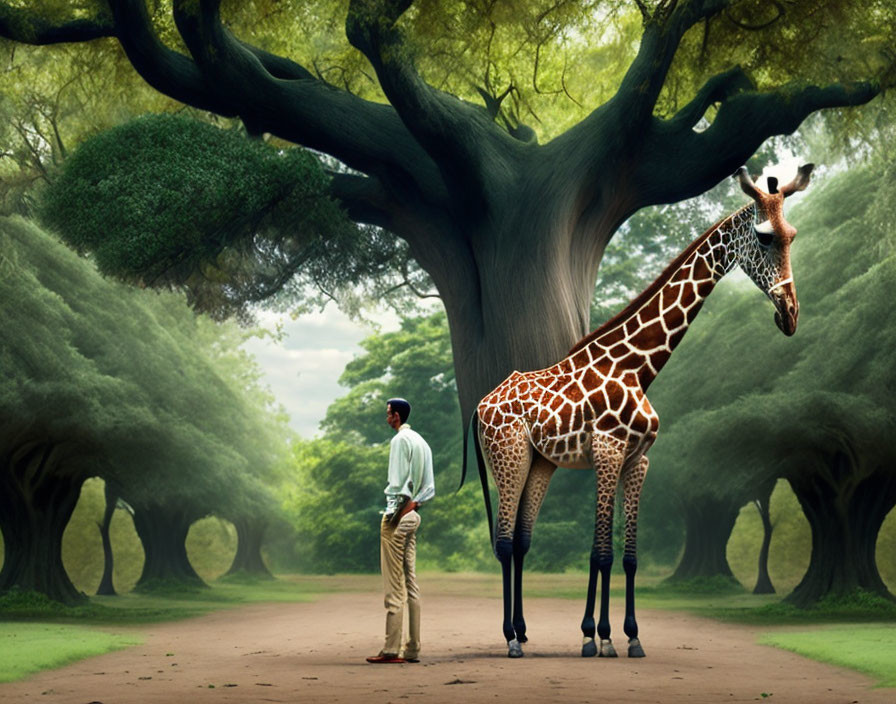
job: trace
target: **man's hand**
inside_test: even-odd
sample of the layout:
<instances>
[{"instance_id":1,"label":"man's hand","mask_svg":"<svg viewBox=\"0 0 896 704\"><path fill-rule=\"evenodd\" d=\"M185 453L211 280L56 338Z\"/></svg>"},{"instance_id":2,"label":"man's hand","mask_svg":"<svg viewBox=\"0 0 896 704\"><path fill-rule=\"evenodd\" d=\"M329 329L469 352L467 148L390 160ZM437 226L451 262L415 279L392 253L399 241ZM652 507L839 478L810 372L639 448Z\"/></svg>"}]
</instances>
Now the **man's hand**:
<instances>
[{"instance_id":1,"label":"man's hand","mask_svg":"<svg viewBox=\"0 0 896 704\"><path fill-rule=\"evenodd\" d=\"M393 526L397 526L401 519L409 512L416 509L419 505L419 503L411 500L407 500L392 514L387 516L389 523Z\"/></svg>"}]
</instances>

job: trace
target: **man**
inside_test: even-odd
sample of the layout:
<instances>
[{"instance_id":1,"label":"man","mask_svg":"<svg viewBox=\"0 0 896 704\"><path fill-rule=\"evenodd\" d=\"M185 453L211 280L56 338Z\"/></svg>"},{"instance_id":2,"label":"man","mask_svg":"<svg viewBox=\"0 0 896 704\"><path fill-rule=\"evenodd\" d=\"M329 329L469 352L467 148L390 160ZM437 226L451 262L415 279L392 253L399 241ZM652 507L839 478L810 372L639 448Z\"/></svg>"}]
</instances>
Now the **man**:
<instances>
[{"instance_id":1,"label":"man","mask_svg":"<svg viewBox=\"0 0 896 704\"><path fill-rule=\"evenodd\" d=\"M384 583L386 618L386 634L384 647L378 655L366 658L368 662L378 664L419 662L420 638L420 601L415 572L416 534L421 519L417 511L420 505L435 495L431 449L423 439L407 422L411 408L406 399L394 398L387 401L387 423L397 432L391 441L387 485L385 489L386 507L381 523L381 567ZM409 618L409 639L402 650L401 645L404 606L406 604Z\"/></svg>"}]
</instances>

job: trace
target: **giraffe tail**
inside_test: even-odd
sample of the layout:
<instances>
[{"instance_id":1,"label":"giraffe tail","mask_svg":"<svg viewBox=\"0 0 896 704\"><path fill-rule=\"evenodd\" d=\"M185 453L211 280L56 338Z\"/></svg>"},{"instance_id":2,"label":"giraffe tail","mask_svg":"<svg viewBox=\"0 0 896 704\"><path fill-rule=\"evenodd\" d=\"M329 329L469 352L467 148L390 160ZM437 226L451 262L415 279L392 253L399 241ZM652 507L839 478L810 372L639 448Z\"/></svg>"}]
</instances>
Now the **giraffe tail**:
<instances>
[{"instance_id":1,"label":"giraffe tail","mask_svg":"<svg viewBox=\"0 0 896 704\"><path fill-rule=\"evenodd\" d=\"M489 530L490 542L494 548L494 533L493 516L489 489L487 472L481 447L478 429L478 411L474 411L471 422L478 466L484 501L486 509ZM465 436L465 446L466 444L466 434ZM464 459L466 462L466 452Z\"/></svg>"},{"instance_id":2,"label":"giraffe tail","mask_svg":"<svg viewBox=\"0 0 896 704\"><path fill-rule=\"evenodd\" d=\"M462 470L462 474L458 488L456 493L460 491L464 484L467 471L468 440L470 428L473 423L473 421L477 416L477 411L474 411L473 415L471 418L471 422L463 425L463 443Z\"/></svg>"}]
</instances>

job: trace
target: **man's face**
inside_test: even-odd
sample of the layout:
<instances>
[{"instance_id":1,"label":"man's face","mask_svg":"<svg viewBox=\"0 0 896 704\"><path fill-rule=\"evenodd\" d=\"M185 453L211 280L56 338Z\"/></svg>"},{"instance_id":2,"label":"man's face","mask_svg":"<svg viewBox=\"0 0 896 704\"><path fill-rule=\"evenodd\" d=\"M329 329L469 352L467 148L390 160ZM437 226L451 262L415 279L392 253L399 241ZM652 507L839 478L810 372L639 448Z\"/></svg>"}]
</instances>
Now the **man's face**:
<instances>
[{"instance_id":1,"label":"man's face","mask_svg":"<svg viewBox=\"0 0 896 704\"><path fill-rule=\"evenodd\" d=\"M396 430L400 427L401 423L400 416L397 412L392 412L391 404L387 404L387 410L386 421L389 426Z\"/></svg>"}]
</instances>

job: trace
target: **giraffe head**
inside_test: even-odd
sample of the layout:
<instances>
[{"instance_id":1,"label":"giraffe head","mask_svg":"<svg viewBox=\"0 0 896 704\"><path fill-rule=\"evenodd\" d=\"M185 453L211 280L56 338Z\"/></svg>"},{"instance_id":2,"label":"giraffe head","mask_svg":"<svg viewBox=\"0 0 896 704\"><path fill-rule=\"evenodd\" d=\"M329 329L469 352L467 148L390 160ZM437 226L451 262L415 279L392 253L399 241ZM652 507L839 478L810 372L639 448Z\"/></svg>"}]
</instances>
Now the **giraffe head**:
<instances>
[{"instance_id":1,"label":"giraffe head","mask_svg":"<svg viewBox=\"0 0 896 704\"><path fill-rule=\"evenodd\" d=\"M790 336L796 331L799 309L790 261L790 248L797 231L783 216L783 199L797 191L804 190L808 184L813 164L807 164L800 167L794 180L779 188L777 178L768 177L768 193L759 189L749 176L746 167L741 167L735 174L739 180L742 190L754 200L752 227L743 238L738 258L741 268L772 301L776 309L775 322L784 334Z\"/></svg>"}]
</instances>

